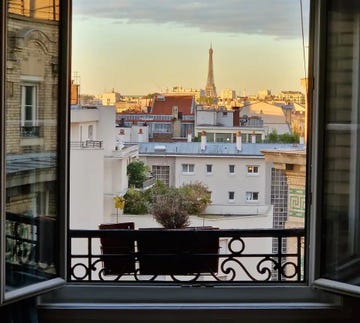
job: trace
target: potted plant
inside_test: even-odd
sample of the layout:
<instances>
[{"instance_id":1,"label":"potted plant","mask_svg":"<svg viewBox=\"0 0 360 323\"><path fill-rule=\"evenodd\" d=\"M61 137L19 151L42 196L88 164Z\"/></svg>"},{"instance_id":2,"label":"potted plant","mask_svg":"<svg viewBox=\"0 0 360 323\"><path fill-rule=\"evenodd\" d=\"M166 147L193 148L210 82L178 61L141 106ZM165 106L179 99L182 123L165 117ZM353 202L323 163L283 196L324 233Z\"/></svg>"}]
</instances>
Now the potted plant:
<instances>
[{"instance_id":1,"label":"potted plant","mask_svg":"<svg viewBox=\"0 0 360 323\"><path fill-rule=\"evenodd\" d=\"M216 273L218 269L218 259L219 239L211 234L213 227L190 227L189 212L190 202L187 198L182 189L172 188L168 188L160 194L154 194L152 202L152 213L156 221L161 224L164 228L156 229L141 229L147 231L138 239L138 247L140 266L140 274L153 275L183 275L205 273Z\"/></svg>"}]
</instances>

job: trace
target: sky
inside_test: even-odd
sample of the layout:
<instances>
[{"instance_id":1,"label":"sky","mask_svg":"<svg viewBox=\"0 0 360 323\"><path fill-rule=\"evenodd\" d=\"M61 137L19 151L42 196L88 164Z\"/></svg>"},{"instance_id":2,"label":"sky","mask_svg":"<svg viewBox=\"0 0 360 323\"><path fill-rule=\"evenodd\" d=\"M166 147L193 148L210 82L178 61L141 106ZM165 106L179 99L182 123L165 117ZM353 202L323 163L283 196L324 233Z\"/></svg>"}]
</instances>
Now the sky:
<instances>
[{"instance_id":1,"label":"sky","mask_svg":"<svg viewBox=\"0 0 360 323\"><path fill-rule=\"evenodd\" d=\"M166 91L174 86L181 86L185 88L204 89L207 79L209 47L213 47L214 78L218 94L224 89L231 88L239 95L248 94L256 94L258 90L269 89L275 94L282 90L301 90L300 78L305 77L302 33L301 24L301 4L303 9L305 52L307 56L309 0L200 0L196 1L180 0L73 0L73 8L72 71L80 85L81 94L100 94L113 89L123 95L144 95L149 93Z\"/></svg>"}]
</instances>

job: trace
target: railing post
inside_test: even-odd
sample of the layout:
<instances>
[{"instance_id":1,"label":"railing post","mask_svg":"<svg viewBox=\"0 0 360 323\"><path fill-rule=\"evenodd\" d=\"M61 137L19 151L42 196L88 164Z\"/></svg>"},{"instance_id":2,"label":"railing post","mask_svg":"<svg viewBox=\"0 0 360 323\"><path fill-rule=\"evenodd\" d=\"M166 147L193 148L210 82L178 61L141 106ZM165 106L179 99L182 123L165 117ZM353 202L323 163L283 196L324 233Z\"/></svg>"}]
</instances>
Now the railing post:
<instances>
[{"instance_id":1,"label":"railing post","mask_svg":"<svg viewBox=\"0 0 360 323\"><path fill-rule=\"evenodd\" d=\"M92 236L88 237L88 278L90 282L92 279L92 266L91 262L92 258Z\"/></svg>"},{"instance_id":2,"label":"railing post","mask_svg":"<svg viewBox=\"0 0 360 323\"><path fill-rule=\"evenodd\" d=\"M278 236L277 238L278 242L278 281L281 281L282 264L282 236Z\"/></svg>"}]
</instances>

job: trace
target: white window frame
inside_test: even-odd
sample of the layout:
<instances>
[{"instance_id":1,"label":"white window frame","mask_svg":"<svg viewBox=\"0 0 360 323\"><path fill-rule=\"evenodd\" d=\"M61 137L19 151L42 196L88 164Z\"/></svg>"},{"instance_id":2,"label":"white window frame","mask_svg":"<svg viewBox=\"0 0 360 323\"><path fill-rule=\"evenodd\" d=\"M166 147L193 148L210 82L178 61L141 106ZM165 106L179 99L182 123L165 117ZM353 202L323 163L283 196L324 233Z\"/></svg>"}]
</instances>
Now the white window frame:
<instances>
[{"instance_id":1,"label":"white window frame","mask_svg":"<svg viewBox=\"0 0 360 323\"><path fill-rule=\"evenodd\" d=\"M257 165L247 165L247 175L252 176L258 176L259 174L259 166Z\"/></svg>"},{"instance_id":2,"label":"white window frame","mask_svg":"<svg viewBox=\"0 0 360 323\"><path fill-rule=\"evenodd\" d=\"M230 164L229 163L228 168L229 175L235 175L235 164Z\"/></svg>"},{"instance_id":3,"label":"white window frame","mask_svg":"<svg viewBox=\"0 0 360 323\"><path fill-rule=\"evenodd\" d=\"M189 163L183 163L182 166L182 174L187 175L193 175L195 172L195 164Z\"/></svg>"},{"instance_id":4,"label":"white window frame","mask_svg":"<svg viewBox=\"0 0 360 323\"><path fill-rule=\"evenodd\" d=\"M246 202L258 202L259 200L259 194L260 196L259 192L249 191L248 190L245 194ZM256 195L256 200L255 198Z\"/></svg>"},{"instance_id":5,"label":"white window frame","mask_svg":"<svg viewBox=\"0 0 360 323\"><path fill-rule=\"evenodd\" d=\"M94 125L88 125L88 140L94 140Z\"/></svg>"},{"instance_id":6,"label":"white window frame","mask_svg":"<svg viewBox=\"0 0 360 323\"><path fill-rule=\"evenodd\" d=\"M38 110L37 102L38 92L38 85L34 83L22 83L21 86L21 126L26 126L30 127L37 126L38 122L37 120ZM27 98L27 88L31 88L32 98L31 106L26 104ZM31 120L26 120L27 112L28 107L29 108L31 109Z\"/></svg>"},{"instance_id":7,"label":"white window frame","mask_svg":"<svg viewBox=\"0 0 360 323\"><path fill-rule=\"evenodd\" d=\"M212 175L213 173L213 165L211 164L206 164L206 174L208 175ZM208 168L210 167L210 172Z\"/></svg>"},{"instance_id":8,"label":"white window frame","mask_svg":"<svg viewBox=\"0 0 360 323\"><path fill-rule=\"evenodd\" d=\"M233 191L228 191L228 202L230 203L234 203L235 201L235 192ZM232 198L231 196L232 194Z\"/></svg>"}]
</instances>

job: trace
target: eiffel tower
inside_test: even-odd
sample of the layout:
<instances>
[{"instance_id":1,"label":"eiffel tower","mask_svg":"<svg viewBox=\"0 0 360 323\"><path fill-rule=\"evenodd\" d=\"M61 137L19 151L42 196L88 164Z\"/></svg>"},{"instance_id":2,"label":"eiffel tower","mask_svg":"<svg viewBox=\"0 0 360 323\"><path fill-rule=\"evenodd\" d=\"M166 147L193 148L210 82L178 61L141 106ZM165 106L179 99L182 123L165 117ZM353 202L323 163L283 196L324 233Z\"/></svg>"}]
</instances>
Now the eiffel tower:
<instances>
[{"instance_id":1,"label":"eiffel tower","mask_svg":"<svg viewBox=\"0 0 360 323\"><path fill-rule=\"evenodd\" d=\"M208 73L206 86L205 89L205 95L208 97L216 98L217 96L215 84L214 80L213 65L213 58L212 60L213 52L212 46L211 44L209 51L209 52Z\"/></svg>"}]
</instances>

